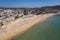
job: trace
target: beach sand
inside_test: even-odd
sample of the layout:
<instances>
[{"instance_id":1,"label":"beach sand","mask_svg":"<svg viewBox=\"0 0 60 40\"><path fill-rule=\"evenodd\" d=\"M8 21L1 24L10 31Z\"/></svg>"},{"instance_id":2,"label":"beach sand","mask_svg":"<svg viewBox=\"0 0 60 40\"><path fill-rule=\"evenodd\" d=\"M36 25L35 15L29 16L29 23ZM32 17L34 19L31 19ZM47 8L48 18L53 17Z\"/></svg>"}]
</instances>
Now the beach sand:
<instances>
[{"instance_id":1,"label":"beach sand","mask_svg":"<svg viewBox=\"0 0 60 40\"><path fill-rule=\"evenodd\" d=\"M30 28L37 23L44 21L45 19L55 14L45 14L43 15L36 15L38 16L35 15L31 17L25 18L23 17L18 19L14 21L9 23L9 24L5 25L4 24L0 30L0 40L9 40L15 36L19 34L22 34L23 33Z\"/></svg>"}]
</instances>

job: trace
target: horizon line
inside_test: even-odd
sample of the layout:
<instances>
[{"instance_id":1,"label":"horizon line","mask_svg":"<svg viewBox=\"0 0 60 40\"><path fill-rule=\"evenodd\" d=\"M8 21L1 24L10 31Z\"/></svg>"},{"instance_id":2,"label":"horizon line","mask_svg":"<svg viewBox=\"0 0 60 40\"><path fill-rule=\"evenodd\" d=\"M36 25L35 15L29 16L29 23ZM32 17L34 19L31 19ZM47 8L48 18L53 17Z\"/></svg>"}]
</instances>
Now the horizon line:
<instances>
[{"instance_id":1,"label":"horizon line","mask_svg":"<svg viewBox=\"0 0 60 40\"><path fill-rule=\"evenodd\" d=\"M38 7L0 7L1 8L37 8L46 7L48 6L42 6ZM60 6L60 5L48 5L51 6Z\"/></svg>"}]
</instances>

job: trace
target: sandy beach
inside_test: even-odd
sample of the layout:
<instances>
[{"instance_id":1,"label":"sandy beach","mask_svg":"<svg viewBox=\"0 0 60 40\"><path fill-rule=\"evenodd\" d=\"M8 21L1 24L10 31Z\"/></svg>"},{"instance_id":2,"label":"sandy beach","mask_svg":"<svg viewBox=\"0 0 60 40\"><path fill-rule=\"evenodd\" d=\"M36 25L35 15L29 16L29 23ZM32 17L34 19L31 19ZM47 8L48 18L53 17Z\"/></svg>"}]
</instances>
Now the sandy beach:
<instances>
[{"instance_id":1,"label":"sandy beach","mask_svg":"<svg viewBox=\"0 0 60 40\"><path fill-rule=\"evenodd\" d=\"M39 22L41 22L48 18L49 17L55 15L53 14L46 14L42 15L36 15L38 16L35 15L31 17L25 18L28 16L25 16L14 21L9 23L9 24L5 25L4 24L0 30L0 40L9 40L15 36L19 34L22 34L23 33L34 25Z\"/></svg>"}]
</instances>

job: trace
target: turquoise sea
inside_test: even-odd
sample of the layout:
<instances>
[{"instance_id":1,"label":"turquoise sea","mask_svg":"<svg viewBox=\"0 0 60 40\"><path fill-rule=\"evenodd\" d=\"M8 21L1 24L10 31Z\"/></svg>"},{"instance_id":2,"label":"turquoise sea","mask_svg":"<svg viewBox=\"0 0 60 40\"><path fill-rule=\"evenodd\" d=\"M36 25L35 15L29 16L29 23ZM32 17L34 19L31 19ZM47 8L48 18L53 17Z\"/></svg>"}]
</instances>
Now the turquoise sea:
<instances>
[{"instance_id":1,"label":"turquoise sea","mask_svg":"<svg viewBox=\"0 0 60 40\"><path fill-rule=\"evenodd\" d=\"M15 40L60 40L60 15L56 15L52 16L46 19L46 20L35 25L27 31L21 35L17 35L14 39Z\"/></svg>"}]
</instances>

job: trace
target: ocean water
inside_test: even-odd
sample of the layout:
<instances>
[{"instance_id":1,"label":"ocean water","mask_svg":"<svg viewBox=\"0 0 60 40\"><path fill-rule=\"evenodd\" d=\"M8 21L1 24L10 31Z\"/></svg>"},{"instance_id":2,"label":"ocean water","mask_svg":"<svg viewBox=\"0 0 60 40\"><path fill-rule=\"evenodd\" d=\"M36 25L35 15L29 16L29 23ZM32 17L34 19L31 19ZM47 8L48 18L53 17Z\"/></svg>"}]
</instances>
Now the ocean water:
<instances>
[{"instance_id":1,"label":"ocean water","mask_svg":"<svg viewBox=\"0 0 60 40\"><path fill-rule=\"evenodd\" d=\"M44 21L35 25L27 31L21 35L16 36L14 39L15 40L60 40L60 15L56 15L52 16L48 18Z\"/></svg>"}]
</instances>

